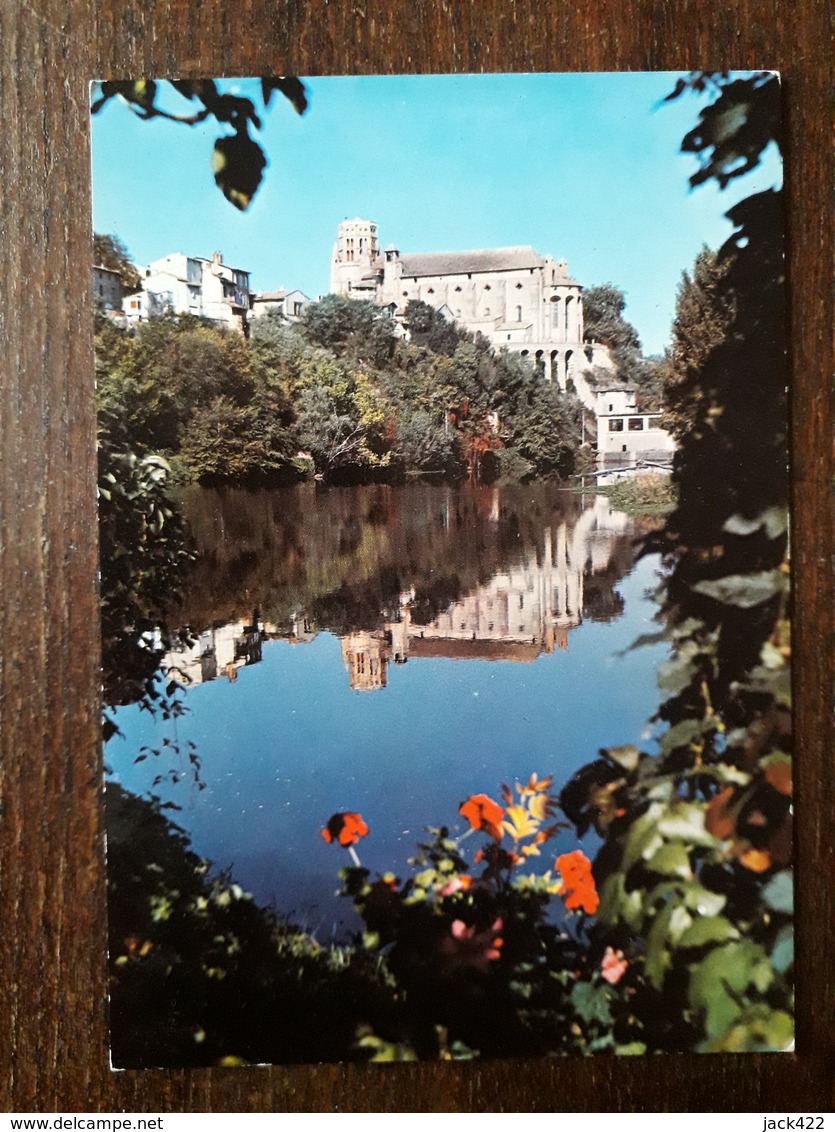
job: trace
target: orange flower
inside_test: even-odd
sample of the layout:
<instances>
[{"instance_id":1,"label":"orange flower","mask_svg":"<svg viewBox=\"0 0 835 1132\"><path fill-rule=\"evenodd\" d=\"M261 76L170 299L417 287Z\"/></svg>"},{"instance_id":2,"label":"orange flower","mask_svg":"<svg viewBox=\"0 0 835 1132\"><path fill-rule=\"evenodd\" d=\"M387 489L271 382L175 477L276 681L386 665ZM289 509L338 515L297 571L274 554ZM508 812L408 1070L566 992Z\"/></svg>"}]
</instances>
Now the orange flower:
<instances>
[{"instance_id":1,"label":"orange flower","mask_svg":"<svg viewBox=\"0 0 835 1132\"><path fill-rule=\"evenodd\" d=\"M502 807L484 794L475 794L468 797L459 807L459 812L469 823L472 829L486 832L497 841L501 840L502 834L500 826L504 813Z\"/></svg>"},{"instance_id":2,"label":"orange flower","mask_svg":"<svg viewBox=\"0 0 835 1132\"><path fill-rule=\"evenodd\" d=\"M628 967L628 963L621 950L616 951L608 946L601 963L601 975L603 979L614 986L622 977Z\"/></svg>"},{"instance_id":3,"label":"orange flower","mask_svg":"<svg viewBox=\"0 0 835 1132\"><path fill-rule=\"evenodd\" d=\"M597 911L599 900L591 870L591 864L581 851L576 850L568 854L564 854L557 858L556 867L562 878L563 889L562 896L567 910L582 910L591 916Z\"/></svg>"},{"instance_id":4,"label":"orange flower","mask_svg":"<svg viewBox=\"0 0 835 1132\"><path fill-rule=\"evenodd\" d=\"M336 842L344 847L349 847L354 845L369 832L367 825L358 813L345 812L333 814L321 832L322 837L329 843Z\"/></svg>"}]
</instances>

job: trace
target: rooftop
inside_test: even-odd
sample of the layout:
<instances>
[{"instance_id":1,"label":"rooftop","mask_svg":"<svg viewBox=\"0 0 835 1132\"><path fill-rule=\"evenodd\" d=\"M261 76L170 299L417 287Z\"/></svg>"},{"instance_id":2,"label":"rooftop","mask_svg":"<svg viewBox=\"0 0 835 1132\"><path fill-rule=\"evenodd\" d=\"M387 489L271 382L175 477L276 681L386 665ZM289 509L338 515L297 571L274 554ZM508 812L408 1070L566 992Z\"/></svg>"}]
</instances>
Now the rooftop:
<instances>
[{"instance_id":1,"label":"rooftop","mask_svg":"<svg viewBox=\"0 0 835 1132\"><path fill-rule=\"evenodd\" d=\"M468 251L413 254L400 255L403 277L463 274L541 268L545 264L543 259L531 246L521 246L493 249L483 249Z\"/></svg>"}]
</instances>

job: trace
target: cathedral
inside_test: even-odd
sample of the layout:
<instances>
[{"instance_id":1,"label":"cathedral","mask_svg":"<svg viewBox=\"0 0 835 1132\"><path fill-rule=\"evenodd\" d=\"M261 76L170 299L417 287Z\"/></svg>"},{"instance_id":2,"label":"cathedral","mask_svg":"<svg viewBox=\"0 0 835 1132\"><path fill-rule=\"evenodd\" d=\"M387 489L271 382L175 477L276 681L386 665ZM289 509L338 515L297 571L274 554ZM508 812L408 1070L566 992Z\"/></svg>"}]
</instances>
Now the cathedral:
<instances>
[{"instance_id":1,"label":"cathedral","mask_svg":"<svg viewBox=\"0 0 835 1132\"><path fill-rule=\"evenodd\" d=\"M582 400L592 407L596 398L585 377L594 367L614 370L607 346L584 341L582 287L568 273L566 261L540 255L530 246L434 253L401 253L393 244L380 252L376 223L356 218L340 223L332 257L330 292L368 301L389 308L394 315L402 311L410 300L423 300L469 331L482 333L496 349L505 348L534 362L548 381L557 382L563 390L571 380Z\"/></svg>"}]
</instances>

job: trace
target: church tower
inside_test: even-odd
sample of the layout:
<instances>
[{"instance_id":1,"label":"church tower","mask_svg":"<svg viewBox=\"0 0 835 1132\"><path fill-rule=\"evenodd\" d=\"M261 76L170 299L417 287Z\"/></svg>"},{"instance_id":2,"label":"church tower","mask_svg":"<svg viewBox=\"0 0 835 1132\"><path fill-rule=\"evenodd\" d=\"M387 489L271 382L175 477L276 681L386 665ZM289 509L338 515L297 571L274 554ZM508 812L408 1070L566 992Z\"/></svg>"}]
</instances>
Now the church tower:
<instances>
[{"instance_id":1,"label":"church tower","mask_svg":"<svg viewBox=\"0 0 835 1132\"><path fill-rule=\"evenodd\" d=\"M334 246L331 269L330 292L360 298L372 298L377 285L374 279L378 249L376 223L357 218L341 222L338 227L337 241Z\"/></svg>"}]
</instances>

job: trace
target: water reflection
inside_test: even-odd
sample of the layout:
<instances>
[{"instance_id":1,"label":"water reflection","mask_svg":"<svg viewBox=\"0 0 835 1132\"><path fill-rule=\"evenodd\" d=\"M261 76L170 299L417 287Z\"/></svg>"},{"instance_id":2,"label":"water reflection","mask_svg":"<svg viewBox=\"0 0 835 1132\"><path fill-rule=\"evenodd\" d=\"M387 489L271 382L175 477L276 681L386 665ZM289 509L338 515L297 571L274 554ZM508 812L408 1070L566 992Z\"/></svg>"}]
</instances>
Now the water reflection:
<instances>
[{"instance_id":1,"label":"water reflection","mask_svg":"<svg viewBox=\"0 0 835 1132\"><path fill-rule=\"evenodd\" d=\"M607 498L596 495L587 502L554 490L451 489L416 486L409 489L369 488L310 495L309 491L256 494L203 492L186 495L186 512L197 537L199 557L189 582L182 616L193 640L164 655L163 667L187 684L199 684L223 676L233 683L240 667L260 662L266 639L309 644L322 629L338 635L351 689L369 691L387 687L389 666L421 658L527 662L569 647L569 633L587 617L604 622L622 613L622 599L611 586L631 566L633 526L627 515L611 510ZM249 619L220 620L231 604L257 603Z\"/></svg>"},{"instance_id":2,"label":"water reflection","mask_svg":"<svg viewBox=\"0 0 835 1132\"><path fill-rule=\"evenodd\" d=\"M167 719L129 704L114 713L121 733L108 743L107 760L122 787L139 795L149 790L174 807L197 853L225 869L257 899L328 935L357 926L350 909L335 895L337 862L318 832L331 813L360 811L373 832L363 844L362 863L373 872L404 869L426 825L458 827L461 799L534 772L562 783L601 746L638 741L657 702L654 671L659 648L623 651L650 626L655 607L645 597L657 565L649 558L634 566L634 524L600 497L582 498L545 485L507 490L413 486L316 491L307 485L297 490L262 492L188 492L183 503L199 551L173 625L188 626L191 644L164 657L167 668L183 673L185 712ZM187 743L199 754L203 790L196 788L185 754ZM555 854L574 846L555 839Z\"/></svg>"}]
</instances>

